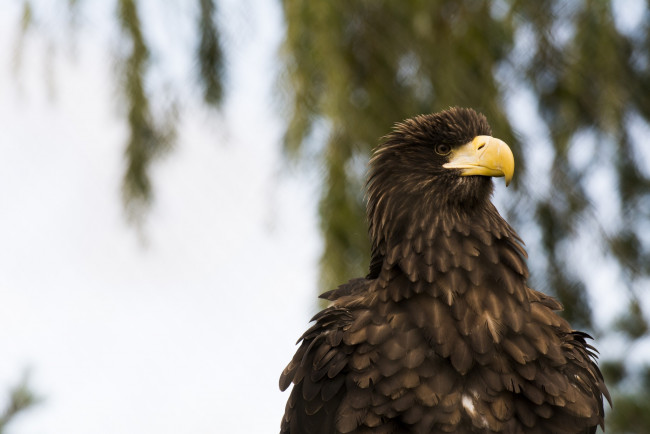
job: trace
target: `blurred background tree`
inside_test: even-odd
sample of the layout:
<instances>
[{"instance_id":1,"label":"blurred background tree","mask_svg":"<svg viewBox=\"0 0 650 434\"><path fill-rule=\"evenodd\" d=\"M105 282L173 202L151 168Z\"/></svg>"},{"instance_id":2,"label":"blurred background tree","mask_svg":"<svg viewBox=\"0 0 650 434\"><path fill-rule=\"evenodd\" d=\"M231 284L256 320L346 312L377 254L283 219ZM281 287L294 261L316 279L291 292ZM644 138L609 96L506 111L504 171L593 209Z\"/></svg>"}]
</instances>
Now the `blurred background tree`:
<instances>
[{"instance_id":1,"label":"blurred background tree","mask_svg":"<svg viewBox=\"0 0 650 434\"><path fill-rule=\"evenodd\" d=\"M496 197L508 219L529 244L533 286L556 295L565 305L564 315L577 327L586 328L599 337L598 345L615 344L625 351L608 351L609 357L601 363L616 402L608 420L609 433L650 432L649 370L645 365L627 363L624 354L648 342L647 289L650 278L650 153L644 142L650 129L650 12L647 2L602 0L559 1L485 0L334 1L282 0L287 31L280 56L282 68L278 81L278 103L286 114L285 152L288 160L324 171L319 212L324 245L321 263L321 287L325 290L366 272L369 252L363 201L364 168L371 151L393 123L416 114L437 111L452 106L470 106L486 114L496 135L511 145L518 161L514 189ZM128 218L141 223L154 193L147 174L153 160L172 146L177 106L173 95L161 101L149 85L152 63L138 0L118 0L114 10L127 50L117 53L116 81L127 110L124 117L131 133L125 146L126 168L123 180L124 203ZM218 107L224 96L224 59L214 0L196 0L197 46L192 49L200 98L207 106ZM610 323L598 323L592 320L592 304L597 305L596 295L588 290L603 268L613 271L616 283L610 290L629 305L623 315ZM36 6L25 0L20 42L38 24ZM67 6L72 18L84 2L68 0Z\"/></svg>"},{"instance_id":2,"label":"blurred background tree","mask_svg":"<svg viewBox=\"0 0 650 434\"><path fill-rule=\"evenodd\" d=\"M137 0L115 0L115 18L122 39L115 53L115 87L119 92L129 133L124 152L126 165L122 183L122 194L126 216L135 224L141 224L154 194L149 175L151 164L170 149L175 139L175 127L180 96L168 88L152 86L151 82L155 67L161 67L161 62L152 61L151 44L145 35L141 9ZM216 0L197 0L195 14L196 45L190 51L196 67L194 71L196 95L207 107L219 108L223 100L223 52L216 17ZM34 31L44 33L53 40L52 29L42 23L48 22L39 15L39 1L24 0L22 8L20 33L17 39L15 58L16 68L19 72L25 41ZM71 29L76 31L78 14L84 2L79 0L59 0L68 15ZM46 55L51 57L55 51L51 44ZM170 4L168 8L173 9L176 5Z\"/></svg>"},{"instance_id":3,"label":"blurred background tree","mask_svg":"<svg viewBox=\"0 0 650 434\"><path fill-rule=\"evenodd\" d=\"M39 403L41 399L35 395L29 386L28 381L28 374L25 374L20 382L11 388L5 409L0 415L0 434L7 433L6 428L18 415L22 414L25 410L29 409Z\"/></svg>"}]
</instances>

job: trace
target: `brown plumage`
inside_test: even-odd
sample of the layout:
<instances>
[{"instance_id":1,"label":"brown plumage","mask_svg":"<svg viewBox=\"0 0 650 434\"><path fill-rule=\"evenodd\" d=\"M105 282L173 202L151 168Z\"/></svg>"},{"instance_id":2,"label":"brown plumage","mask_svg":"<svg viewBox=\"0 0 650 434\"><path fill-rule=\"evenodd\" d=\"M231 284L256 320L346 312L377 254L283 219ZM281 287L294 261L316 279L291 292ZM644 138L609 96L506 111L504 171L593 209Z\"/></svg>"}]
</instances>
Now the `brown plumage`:
<instances>
[{"instance_id":1,"label":"brown plumage","mask_svg":"<svg viewBox=\"0 0 650 434\"><path fill-rule=\"evenodd\" d=\"M373 249L369 276L355 279L324 295L332 304L314 317L315 324L301 336L299 349L279 379L282 391L294 383L281 424L281 433L592 433L604 422L603 397L610 398L595 360L595 349L585 341L589 336L574 329L554 312L562 308L556 300L527 287L528 272L521 240L490 202L493 185L490 175L511 177L514 163L505 144L488 136L492 133L485 117L469 109L454 108L437 114L419 116L400 123L377 149L370 163L367 210Z\"/></svg>"}]
</instances>

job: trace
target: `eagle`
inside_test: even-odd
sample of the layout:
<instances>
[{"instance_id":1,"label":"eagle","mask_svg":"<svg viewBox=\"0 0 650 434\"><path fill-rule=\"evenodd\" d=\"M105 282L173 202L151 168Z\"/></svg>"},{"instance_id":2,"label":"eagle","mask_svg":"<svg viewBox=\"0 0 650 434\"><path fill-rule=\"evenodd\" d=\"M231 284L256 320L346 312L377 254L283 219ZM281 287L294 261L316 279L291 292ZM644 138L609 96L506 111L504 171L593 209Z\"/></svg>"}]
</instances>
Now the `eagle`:
<instances>
[{"instance_id":1,"label":"eagle","mask_svg":"<svg viewBox=\"0 0 650 434\"><path fill-rule=\"evenodd\" d=\"M320 296L330 301L329 306L313 317L314 324L299 339L300 346L279 379L282 392L294 383L281 424L281 433L593 433L604 424L603 396L612 404L587 333L572 329L568 322L555 312L563 308L556 299L528 287L527 255L521 239L492 204L493 177L504 177L507 187L514 174L514 156L507 144L493 136L486 117L472 109L454 107L442 112L417 116L396 124L375 151L370 161L367 185L367 215L372 246L369 275L352 280Z\"/></svg>"}]
</instances>

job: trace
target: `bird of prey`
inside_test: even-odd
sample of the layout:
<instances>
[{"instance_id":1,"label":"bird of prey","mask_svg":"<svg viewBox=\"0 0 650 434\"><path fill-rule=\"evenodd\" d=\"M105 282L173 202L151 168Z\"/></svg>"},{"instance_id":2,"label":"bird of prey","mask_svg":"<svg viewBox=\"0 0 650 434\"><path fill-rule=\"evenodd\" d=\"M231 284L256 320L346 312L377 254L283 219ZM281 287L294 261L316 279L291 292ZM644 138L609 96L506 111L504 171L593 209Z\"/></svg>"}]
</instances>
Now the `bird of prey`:
<instances>
[{"instance_id":1,"label":"bird of prey","mask_svg":"<svg viewBox=\"0 0 650 434\"><path fill-rule=\"evenodd\" d=\"M442 112L414 117L397 124L375 151L369 165L367 188L367 214L372 247L370 270L367 277L352 280L325 294L331 305L313 317L314 324L301 336L299 349L280 377L281 391L294 383L281 424L281 433L593 433L604 424L603 396L611 400L596 362L595 348L586 342L590 335L572 329L568 322L555 313L562 308L558 301L527 286L528 272L523 242L490 201L493 188L492 177L504 177L507 186L514 173L514 157L508 145L493 136L487 118L471 109L453 108Z\"/></svg>"}]
</instances>

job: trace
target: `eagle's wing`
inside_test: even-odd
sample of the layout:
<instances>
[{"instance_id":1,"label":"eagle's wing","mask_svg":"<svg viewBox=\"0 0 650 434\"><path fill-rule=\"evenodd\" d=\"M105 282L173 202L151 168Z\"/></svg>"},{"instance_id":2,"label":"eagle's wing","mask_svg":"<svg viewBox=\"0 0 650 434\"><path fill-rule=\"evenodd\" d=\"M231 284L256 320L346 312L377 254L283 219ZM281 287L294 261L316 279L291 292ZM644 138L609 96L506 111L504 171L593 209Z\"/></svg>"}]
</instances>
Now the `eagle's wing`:
<instances>
[{"instance_id":1,"label":"eagle's wing","mask_svg":"<svg viewBox=\"0 0 650 434\"><path fill-rule=\"evenodd\" d=\"M284 391L292 382L294 386L288 401L281 426L281 433L298 434L302 433L335 432L335 414L345 390L345 374L341 372L347 367L352 347L343 342L344 329L348 328L351 320L351 313L347 308L331 307L320 312L311 320L316 322L300 339L301 344L293 358L280 377L280 389Z\"/></svg>"}]
</instances>

